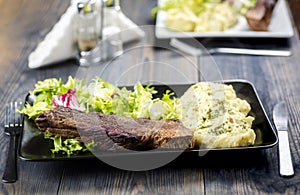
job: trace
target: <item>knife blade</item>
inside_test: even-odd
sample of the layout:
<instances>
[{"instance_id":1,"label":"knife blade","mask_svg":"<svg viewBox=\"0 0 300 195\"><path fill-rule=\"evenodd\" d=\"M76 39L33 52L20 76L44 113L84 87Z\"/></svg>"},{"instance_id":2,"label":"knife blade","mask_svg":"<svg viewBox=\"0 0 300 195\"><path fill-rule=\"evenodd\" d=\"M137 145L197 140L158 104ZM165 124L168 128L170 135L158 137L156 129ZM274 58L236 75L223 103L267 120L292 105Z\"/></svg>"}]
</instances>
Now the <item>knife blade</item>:
<instances>
[{"instance_id":1,"label":"knife blade","mask_svg":"<svg viewBox=\"0 0 300 195\"><path fill-rule=\"evenodd\" d=\"M279 171L281 176L292 176L294 175L294 171L292 161L290 149L288 137L288 113L286 104L283 102L279 102L281 103L276 104L273 111L273 120L278 133L279 145Z\"/></svg>"},{"instance_id":2,"label":"knife blade","mask_svg":"<svg viewBox=\"0 0 300 195\"><path fill-rule=\"evenodd\" d=\"M260 49L239 48L222 48L224 47L216 48L208 48L204 50L202 49L204 48L197 48L175 38L170 39L170 45L174 47L183 52L193 56L197 56L213 54L240 54L247 55L268 56L280 56L287 57L292 55L291 51L287 50L280 50Z\"/></svg>"}]
</instances>

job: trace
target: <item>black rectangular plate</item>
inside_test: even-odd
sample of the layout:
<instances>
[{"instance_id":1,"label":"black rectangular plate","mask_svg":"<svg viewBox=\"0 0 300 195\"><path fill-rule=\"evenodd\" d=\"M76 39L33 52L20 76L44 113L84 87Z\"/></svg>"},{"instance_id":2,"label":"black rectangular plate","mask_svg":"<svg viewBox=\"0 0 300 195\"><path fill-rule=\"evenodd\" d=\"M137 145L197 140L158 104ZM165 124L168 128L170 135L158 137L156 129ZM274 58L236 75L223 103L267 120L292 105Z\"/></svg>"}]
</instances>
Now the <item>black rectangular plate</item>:
<instances>
[{"instance_id":1,"label":"black rectangular plate","mask_svg":"<svg viewBox=\"0 0 300 195\"><path fill-rule=\"evenodd\" d=\"M254 146L230 148L206 149L195 149L184 152L187 153L198 153L210 151L215 152L245 150L245 151L252 150L260 150L274 147L278 142L277 135L272 124L271 124L254 87L250 82L242 80L233 80L231 81L224 81L225 84L231 84L233 87L238 97L247 101L251 106L251 110L249 114L255 118L252 126L256 133L258 141ZM53 144L51 140L44 139L43 133L38 130L34 122L26 117L24 117L24 128L21 136L21 140L19 150L19 155L21 159L26 160L40 161L47 160L55 160L90 159L96 157L90 152L84 152L74 155L69 156L62 154L52 154L50 149L53 148ZM181 97L186 90L192 85L188 84L186 85L153 85L158 92L155 97L160 97L168 89L174 91L176 97ZM151 151L142 152L144 156L146 154L152 155L156 153L164 154L176 151L159 151L155 150ZM25 100L28 101L28 95ZM126 155L126 153L122 153L122 155ZM138 153L131 153L136 154Z\"/></svg>"}]
</instances>

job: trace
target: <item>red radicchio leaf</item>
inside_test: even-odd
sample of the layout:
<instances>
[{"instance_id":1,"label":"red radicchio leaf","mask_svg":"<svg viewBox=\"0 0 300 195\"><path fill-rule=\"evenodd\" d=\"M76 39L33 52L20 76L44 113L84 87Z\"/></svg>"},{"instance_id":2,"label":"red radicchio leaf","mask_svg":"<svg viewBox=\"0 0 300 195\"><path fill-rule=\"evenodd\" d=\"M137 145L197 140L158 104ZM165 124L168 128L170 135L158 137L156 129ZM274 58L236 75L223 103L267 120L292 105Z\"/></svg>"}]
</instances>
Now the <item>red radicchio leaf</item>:
<instances>
[{"instance_id":1,"label":"red radicchio leaf","mask_svg":"<svg viewBox=\"0 0 300 195\"><path fill-rule=\"evenodd\" d=\"M77 100L76 91L76 89L69 89L67 93L66 94L58 95L54 95L52 98L52 102L54 106L55 107L62 106L78 110L84 110L80 105Z\"/></svg>"}]
</instances>

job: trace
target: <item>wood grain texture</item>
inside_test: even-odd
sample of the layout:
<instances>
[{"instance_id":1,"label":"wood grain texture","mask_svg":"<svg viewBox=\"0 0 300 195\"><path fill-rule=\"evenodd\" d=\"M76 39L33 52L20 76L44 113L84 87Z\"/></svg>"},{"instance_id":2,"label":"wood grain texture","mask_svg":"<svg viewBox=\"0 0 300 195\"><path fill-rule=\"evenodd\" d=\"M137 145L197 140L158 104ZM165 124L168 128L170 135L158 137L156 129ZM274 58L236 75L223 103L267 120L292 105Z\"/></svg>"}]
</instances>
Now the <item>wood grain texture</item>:
<instances>
[{"instance_id":1,"label":"wood grain texture","mask_svg":"<svg viewBox=\"0 0 300 195\"><path fill-rule=\"evenodd\" d=\"M234 55L217 55L213 57L219 71L221 79L244 79L253 83L268 115L272 120L272 109L276 103L282 100L287 102L289 113L289 135L295 171L295 176L291 178L283 178L278 175L277 147L262 151L239 152L210 154L200 157L183 155L166 166L153 170L138 172L120 170L109 166L95 159L86 161L32 162L19 160L19 179L16 183L10 184L0 183L0 194L168 194L299 194L300 178L300 81L300 45L298 35L288 40L268 39L259 40L247 39L198 39L205 47L214 47L219 45L243 47L282 49L291 49L294 54L290 57L273 57ZM66 82L68 76L86 76L83 67L78 67L75 60L70 60L51 66L32 70L27 67L27 58L30 53L45 36L69 5L69 1L54 0L50 1L36 0L14 0L6 1L0 0L0 127L0 176L4 171L4 165L6 158L8 139L2 129L4 122L4 106L12 100L23 100L37 81L52 77L59 78ZM140 50L132 51L135 56L127 55L123 58L117 59L115 63L109 66L99 66L94 73L101 74L108 81L125 84L132 84L136 78L140 78L147 82L154 80L167 83L194 82L198 80L197 66L188 66L185 59L165 49L159 48L144 47ZM153 25L156 21L147 14L156 4L156 0L122 0L122 7L125 14L136 23L140 25ZM187 79L180 79L158 65L167 62L186 76ZM152 43L162 47L165 41L152 39ZM207 81L214 77L208 70L203 76ZM121 75L126 73L132 75L132 79L120 79ZM208 66L209 60L201 59L200 67ZM295 7L291 7L294 14L300 13ZM147 28L149 34L154 33L153 29ZM141 63L144 66L134 66ZM135 70L128 73L128 69Z\"/></svg>"}]
</instances>

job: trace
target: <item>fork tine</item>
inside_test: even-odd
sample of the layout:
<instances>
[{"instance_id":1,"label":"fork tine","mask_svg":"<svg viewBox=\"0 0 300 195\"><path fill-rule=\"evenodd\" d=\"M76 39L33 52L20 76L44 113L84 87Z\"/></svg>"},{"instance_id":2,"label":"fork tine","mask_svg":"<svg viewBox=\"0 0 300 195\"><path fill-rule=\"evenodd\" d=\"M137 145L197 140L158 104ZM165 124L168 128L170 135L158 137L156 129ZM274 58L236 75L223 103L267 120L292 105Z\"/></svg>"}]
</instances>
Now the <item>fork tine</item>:
<instances>
[{"instance_id":1,"label":"fork tine","mask_svg":"<svg viewBox=\"0 0 300 195\"><path fill-rule=\"evenodd\" d=\"M8 124L10 128L12 126L11 121L12 123L11 109L12 111L12 102L10 102L8 110Z\"/></svg>"},{"instance_id":2,"label":"fork tine","mask_svg":"<svg viewBox=\"0 0 300 195\"><path fill-rule=\"evenodd\" d=\"M6 128L9 127L9 107L7 104L5 111L5 126Z\"/></svg>"},{"instance_id":3,"label":"fork tine","mask_svg":"<svg viewBox=\"0 0 300 195\"><path fill-rule=\"evenodd\" d=\"M13 102L12 103L11 101L10 106L9 113L10 111L9 115L10 119L9 117L9 126L12 127L13 127L15 122L14 119L15 117L14 116L13 108L14 109L13 105L14 107Z\"/></svg>"},{"instance_id":4,"label":"fork tine","mask_svg":"<svg viewBox=\"0 0 300 195\"><path fill-rule=\"evenodd\" d=\"M16 110L17 106L17 102L14 102L14 106L12 112L13 112L14 126L17 126L18 122L17 119L18 121L17 116Z\"/></svg>"},{"instance_id":5,"label":"fork tine","mask_svg":"<svg viewBox=\"0 0 300 195\"><path fill-rule=\"evenodd\" d=\"M17 109L18 109L22 106L22 102L15 102L15 108L16 106L15 110L15 114L18 115L16 117L17 121L16 122L16 126L20 126L21 128L22 124L22 115L18 113L17 114Z\"/></svg>"},{"instance_id":6,"label":"fork tine","mask_svg":"<svg viewBox=\"0 0 300 195\"><path fill-rule=\"evenodd\" d=\"M24 115L23 114L19 114L20 118L20 125L23 126L23 119ZM23 104L23 102L19 102L20 104L20 108L22 108Z\"/></svg>"}]
</instances>

